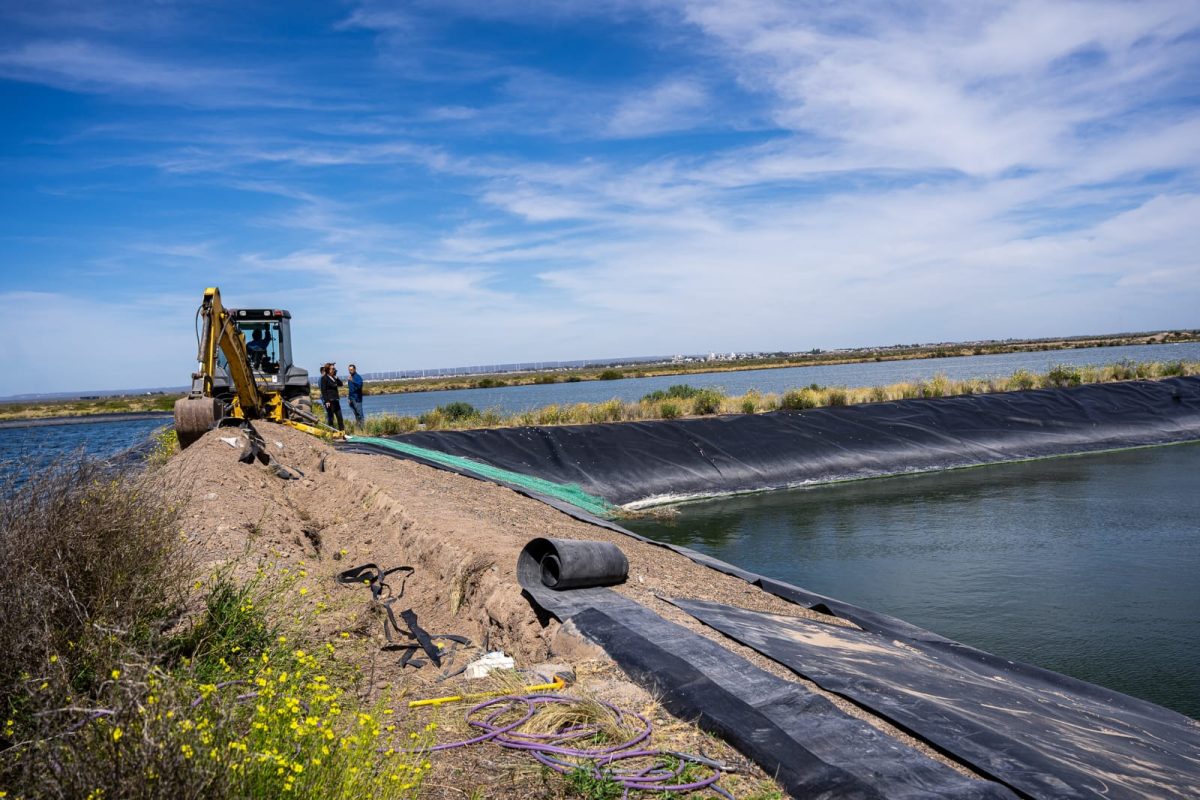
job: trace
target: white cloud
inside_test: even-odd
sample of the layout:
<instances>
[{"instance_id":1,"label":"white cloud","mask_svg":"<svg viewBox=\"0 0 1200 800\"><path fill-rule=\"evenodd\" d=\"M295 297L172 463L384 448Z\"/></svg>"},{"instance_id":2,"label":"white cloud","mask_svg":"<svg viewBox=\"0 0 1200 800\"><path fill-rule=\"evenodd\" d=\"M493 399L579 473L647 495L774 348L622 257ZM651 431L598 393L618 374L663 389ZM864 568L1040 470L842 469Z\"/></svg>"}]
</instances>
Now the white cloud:
<instances>
[{"instance_id":1,"label":"white cloud","mask_svg":"<svg viewBox=\"0 0 1200 800\"><path fill-rule=\"evenodd\" d=\"M675 79L661 83L648 91L630 96L620 102L609 123L608 132L615 137L636 137L690 128L698 121L707 101L707 94L702 86L695 81Z\"/></svg>"}]
</instances>

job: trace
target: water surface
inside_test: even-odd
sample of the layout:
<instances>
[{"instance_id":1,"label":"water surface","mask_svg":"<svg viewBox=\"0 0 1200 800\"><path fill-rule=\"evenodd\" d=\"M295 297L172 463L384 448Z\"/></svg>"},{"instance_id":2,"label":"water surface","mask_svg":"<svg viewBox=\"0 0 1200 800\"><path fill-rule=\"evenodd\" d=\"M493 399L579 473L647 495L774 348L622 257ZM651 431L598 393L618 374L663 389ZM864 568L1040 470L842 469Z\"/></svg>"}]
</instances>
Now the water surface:
<instances>
[{"instance_id":1,"label":"water surface","mask_svg":"<svg viewBox=\"0 0 1200 800\"><path fill-rule=\"evenodd\" d=\"M634 520L628 526L649 537L693 548L755 572L899 618L998 655L1035 664L1146 699L1200 719L1200 443L1189 444L875 480L686 504L674 524Z\"/></svg>"},{"instance_id":2,"label":"water surface","mask_svg":"<svg viewBox=\"0 0 1200 800\"><path fill-rule=\"evenodd\" d=\"M80 449L89 455L98 458L107 458L142 442L155 431L170 423L169 417L89 423L79 423L0 429L0 465L9 462L7 469L15 463L27 463L33 468Z\"/></svg>"}]
</instances>

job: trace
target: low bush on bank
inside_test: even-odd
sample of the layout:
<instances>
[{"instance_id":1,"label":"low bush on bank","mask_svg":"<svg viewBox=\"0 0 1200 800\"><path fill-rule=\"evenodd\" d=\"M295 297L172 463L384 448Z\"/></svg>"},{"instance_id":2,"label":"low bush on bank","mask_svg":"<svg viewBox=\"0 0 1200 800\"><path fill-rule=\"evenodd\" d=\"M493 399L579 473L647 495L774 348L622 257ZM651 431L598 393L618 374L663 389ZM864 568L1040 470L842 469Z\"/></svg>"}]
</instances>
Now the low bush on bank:
<instances>
[{"instance_id":1,"label":"low bush on bank","mask_svg":"<svg viewBox=\"0 0 1200 800\"><path fill-rule=\"evenodd\" d=\"M658 402L669 399L687 400L696 397L703 390L686 384L677 384L669 387L665 390L656 390L647 394L642 398L642 402Z\"/></svg>"},{"instance_id":2,"label":"low bush on bank","mask_svg":"<svg viewBox=\"0 0 1200 800\"><path fill-rule=\"evenodd\" d=\"M380 414L367 416L362 426L356 426L356 432L362 435L373 436L386 436L413 432L419 428L421 422L415 417L384 413Z\"/></svg>"},{"instance_id":3,"label":"low bush on bank","mask_svg":"<svg viewBox=\"0 0 1200 800\"><path fill-rule=\"evenodd\" d=\"M810 389L803 389L799 390L791 390L784 393L779 403L780 408L788 410L801 410L815 408L819 405L818 400L818 395Z\"/></svg>"},{"instance_id":4,"label":"low bush on bank","mask_svg":"<svg viewBox=\"0 0 1200 800\"><path fill-rule=\"evenodd\" d=\"M722 405L725 399L724 394L719 391L712 389L703 389L696 393L692 399L692 412L697 415L710 415L720 413L722 409Z\"/></svg>"},{"instance_id":5,"label":"low bush on bank","mask_svg":"<svg viewBox=\"0 0 1200 800\"><path fill-rule=\"evenodd\" d=\"M305 646L302 630L282 632L271 618L286 619L275 599L283 594L264 574L242 586L221 574L196 586L180 534L181 510L152 474L137 479L115 478L91 461L77 457L58 463L18 486L13 478L0 489L0 649L0 794L27 798L210 797L414 797L429 766L419 754L404 751L429 740L429 732L397 733L381 707L364 706L343 688L353 677L333 659L333 646ZM202 610L189 623L185 614L189 594L199 591Z\"/></svg>"}]
</instances>

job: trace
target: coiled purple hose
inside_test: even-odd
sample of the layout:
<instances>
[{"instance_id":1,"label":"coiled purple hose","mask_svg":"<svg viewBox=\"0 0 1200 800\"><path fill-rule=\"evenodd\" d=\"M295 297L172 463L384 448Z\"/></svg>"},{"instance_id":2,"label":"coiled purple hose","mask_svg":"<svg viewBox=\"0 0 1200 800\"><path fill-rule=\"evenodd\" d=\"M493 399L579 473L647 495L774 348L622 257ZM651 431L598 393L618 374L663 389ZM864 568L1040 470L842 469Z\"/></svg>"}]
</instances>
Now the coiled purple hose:
<instances>
[{"instance_id":1,"label":"coiled purple hose","mask_svg":"<svg viewBox=\"0 0 1200 800\"><path fill-rule=\"evenodd\" d=\"M600 747L582 747L569 744L590 737L601 729L595 724L572 726L553 733L540 734L523 732L518 730L536 714L539 706L582 702L575 698L546 694L504 696L474 706L464 714L469 725L482 731L480 735L460 741L433 746L421 752L443 751L491 741L505 748L527 751L543 765L561 774L567 774L583 766L563 759L583 759L589 761L593 777L602 780L610 780L624 787L626 798L630 790L665 792L687 792L707 788L731 800L732 796L717 784L721 774L715 762L686 754L645 748L641 745L651 736L652 724L641 714L624 710L606 702L596 701L611 712L616 723L624 728L637 729L627 741ZM678 783L689 762L708 767L712 774L698 781ZM616 767L616 762L655 759L649 766L640 766L636 763ZM514 712L520 714L515 721L500 723L501 718Z\"/></svg>"}]
</instances>

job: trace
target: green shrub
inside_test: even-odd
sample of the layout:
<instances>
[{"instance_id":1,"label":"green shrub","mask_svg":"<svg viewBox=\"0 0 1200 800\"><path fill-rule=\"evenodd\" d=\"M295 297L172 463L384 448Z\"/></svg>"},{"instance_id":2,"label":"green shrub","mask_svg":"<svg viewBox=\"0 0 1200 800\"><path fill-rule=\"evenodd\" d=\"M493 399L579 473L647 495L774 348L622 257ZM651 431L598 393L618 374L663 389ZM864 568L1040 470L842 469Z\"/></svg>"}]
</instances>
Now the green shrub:
<instances>
[{"instance_id":1,"label":"green shrub","mask_svg":"<svg viewBox=\"0 0 1200 800\"><path fill-rule=\"evenodd\" d=\"M663 402L659 407L659 412L663 419L674 419L681 416L681 408L677 403L668 401L669 402Z\"/></svg>"},{"instance_id":2,"label":"green shrub","mask_svg":"<svg viewBox=\"0 0 1200 800\"><path fill-rule=\"evenodd\" d=\"M784 393L778 406L782 409L791 410L801 410L814 408L818 406L816 395L814 391L810 389L801 389L799 390L790 390Z\"/></svg>"},{"instance_id":3,"label":"green shrub","mask_svg":"<svg viewBox=\"0 0 1200 800\"><path fill-rule=\"evenodd\" d=\"M559 379L558 376L551 374L544 374L535 376L533 383L536 384L553 384L557 383Z\"/></svg>"},{"instance_id":4,"label":"green shrub","mask_svg":"<svg viewBox=\"0 0 1200 800\"><path fill-rule=\"evenodd\" d=\"M538 409L534 412L537 425L546 425L561 424L569 421L569 412L558 405L554 404Z\"/></svg>"},{"instance_id":5,"label":"green shrub","mask_svg":"<svg viewBox=\"0 0 1200 800\"><path fill-rule=\"evenodd\" d=\"M849 402L849 397L847 391L843 389L830 389L827 394L827 402L829 406L846 406Z\"/></svg>"},{"instance_id":6,"label":"green shrub","mask_svg":"<svg viewBox=\"0 0 1200 800\"><path fill-rule=\"evenodd\" d=\"M419 419L427 427L439 427L446 423L462 422L479 417L479 411L469 403L461 401L455 401L442 406L437 406L432 412L428 412Z\"/></svg>"},{"instance_id":7,"label":"green shrub","mask_svg":"<svg viewBox=\"0 0 1200 800\"><path fill-rule=\"evenodd\" d=\"M597 378L600 380L615 380L622 379L626 376L620 370L612 369L606 369L598 374Z\"/></svg>"},{"instance_id":8,"label":"green shrub","mask_svg":"<svg viewBox=\"0 0 1200 800\"><path fill-rule=\"evenodd\" d=\"M695 398L701 391L701 389L685 384L671 385L667 390L656 390L645 395L642 399L644 401L656 402L668 399L676 399L685 400Z\"/></svg>"},{"instance_id":9,"label":"green shrub","mask_svg":"<svg viewBox=\"0 0 1200 800\"><path fill-rule=\"evenodd\" d=\"M1118 381L1136 379L1136 370L1132 362L1126 360L1121 362L1108 365L1104 370L1109 380Z\"/></svg>"},{"instance_id":10,"label":"green shrub","mask_svg":"<svg viewBox=\"0 0 1200 800\"><path fill-rule=\"evenodd\" d=\"M1009 381L1012 387L1019 390L1028 390L1034 388L1038 383L1037 377L1025 370L1019 370L1014 372Z\"/></svg>"},{"instance_id":11,"label":"green shrub","mask_svg":"<svg viewBox=\"0 0 1200 800\"><path fill-rule=\"evenodd\" d=\"M741 402L741 411L745 414L755 414L761 401L761 396L757 391L751 390L744 395Z\"/></svg>"},{"instance_id":12,"label":"green shrub","mask_svg":"<svg viewBox=\"0 0 1200 800\"><path fill-rule=\"evenodd\" d=\"M1066 365L1055 365L1045 374L1045 385L1049 387L1061 388L1079 386L1082 382L1082 377L1080 372L1077 368Z\"/></svg>"},{"instance_id":13,"label":"green shrub","mask_svg":"<svg viewBox=\"0 0 1200 800\"><path fill-rule=\"evenodd\" d=\"M218 574L212 582L205 600L205 613L197 623L167 643L167 652L175 659L185 659L189 662L191 674L201 682L217 681L226 677L226 673L233 669L240 669L248 662L271 650L278 634L276 627L269 623L258 598L259 579L240 586L223 574Z\"/></svg>"},{"instance_id":14,"label":"green shrub","mask_svg":"<svg viewBox=\"0 0 1200 800\"><path fill-rule=\"evenodd\" d=\"M152 465L159 465L163 464L179 451L178 435L174 427L159 429L153 434L154 448L147 458L147 462Z\"/></svg>"},{"instance_id":15,"label":"green shrub","mask_svg":"<svg viewBox=\"0 0 1200 800\"><path fill-rule=\"evenodd\" d=\"M1169 377L1182 376L1186 375L1186 369L1182 361L1166 362L1161 366L1160 373L1163 377Z\"/></svg>"},{"instance_id":16,"label":"green shrub","mask_svg":"<svg viewBox=\"0 0 1200 800\"><path fill-rule=\"evenodd\" d=\"M367 416L361 430L362 435L377 436L384 436L407 433L417 430L420 421L415 417L383 413Z\"/></svg>"},{"instance_id":17,"label":"green shrub","mask_svg":"<svg viewBox=\"0 0 1200 800\"><path fill-rule=\"evenodd\" d=\"M937 374L927 382L920 383L920 396L928 398L934 398L947 396L952 393L952 389L949 379L943 374Z\"/></svg>"},{"instance_id":18,"label":"green shrub","mask_svg":"<svg viewBox=\"0 0 1200 800\"><path fill-rule=\"evenodd\" d=\"M587 421L595 423L621 421L624 417L624 404L618 399L613 399L600 403L590 405L587 412Z\"/></svg>"},{"instance_id":19,"label":"green shrub","mask_svg":"<svg viewBox=\"0 0 1200 800\"><path fill-rule=\"evenodd\" d=\"M721 409L721 405L724 398L723 393L713 389L704 389L699 391L692 397L693 405L692 404L693 413L699 415L709 415L719 413Z\"/></svg>"}]
</instances>

